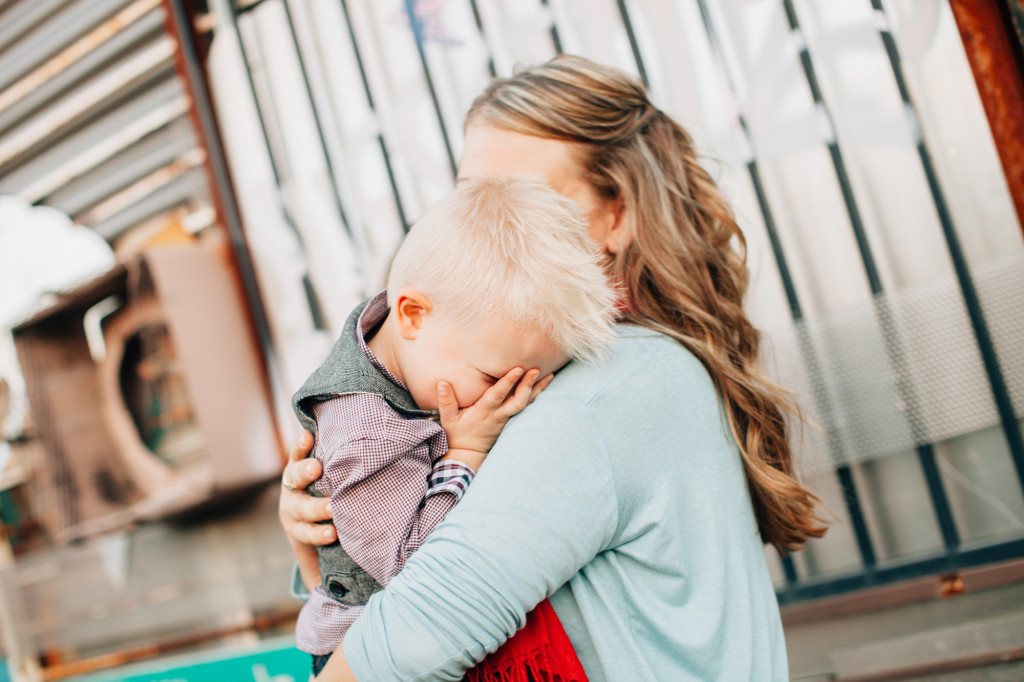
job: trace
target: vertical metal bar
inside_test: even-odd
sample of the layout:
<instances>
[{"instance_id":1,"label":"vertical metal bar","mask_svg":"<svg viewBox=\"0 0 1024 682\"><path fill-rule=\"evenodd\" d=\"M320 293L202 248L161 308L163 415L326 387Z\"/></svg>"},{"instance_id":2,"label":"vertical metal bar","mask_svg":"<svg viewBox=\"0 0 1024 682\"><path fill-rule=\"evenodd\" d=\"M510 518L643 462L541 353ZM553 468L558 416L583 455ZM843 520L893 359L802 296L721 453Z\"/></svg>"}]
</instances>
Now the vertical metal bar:
<instances>
[{"instance_id":1,"label":"vertical metal bar","mask_svg":"<svg viewBox=\"0 0 1024 682\"><path fill-rule=\"evenodd\" d=\"M945 241L956 275L960 290L971 324L976 343L983 362L992 395L1016 470L1020 486L1024 491L1024 441L1001 366L967 262L929 151L925 142L914 102L907 86L898 49L891 31L886 27L879 30L896 83L914 134L919 159L927 180ZM885 11L880 0L871 0L872 8L885 19Z\"/></svg>"},{"instance_id":2,"label":"vertical metal bar","mask_svg":"<svg viewBox=\"0 0 1024 682\"><path fill-rule=\"evenodd\" d=\"M824 374L813 342L803 321L804 315L769 201L765 192L756 159L752 154L747 166L786 297L801 345L803 359L808 365L811 384L811 392L825 422L826 441L834 462L842 462L847 458L840 449L832 402L828 389L822 378ZM875 551L861 509L858 491L848 468L844 466L845 475L837 473L863 565L868 569L876 564ZM714 54L720 65L730 89L735 93L737 88L731 73L706 0L697 0L703 24ZM737 119L749 149L756 149L745 117L737 105ZM794 564L789 557L781 557L788 585L798 581Z\"/></svg>"},{"instance_id":3,"label":"vertical metal bar","mask_svg":"<svg viewBox=\"0 0 1024 682\"><path fill-rule=\"evenodd\" d=\"M458 165L452 149L440 103L429 67L425 51L422 21L416 10L416 2L421 0L403 0L405 9L412 29L424 76L433 105L442 137L453 180L458 174Z\"/></svg>"},{"instance_id":4,"label":"vertical metal bar","mask_svg":"<svg viewBox=\"0 0 1024 682\"><path fill-rule=\"evenodd\" d=\"M821 92L812 60L792 0L783 0L783 7L791 31L801 38L801 46L799 56L804 75L816 107L826 118L830 127L830 138L826 143L843 197L866 277L873 297L888 361L893 374L896 391L905 407L906 418L916 445L915 450L926 478L930 466L934 466L934 446L929 442L922 409L910 377L906 371L907 364L894 315L888 300L870 246L843 157L836 138L835 122ZM938 477L928 489L936 519L945 540L956 539L957 533L944 487Z\"/></svg>"},{"instance_id":5,"label":"vertical metal bar","mask_svg":"<svg viewBox=\"0 0 1024 682\"><path fill-rule=\"evenodd\" d=\"M633 27L630 15L626 4L626 0L617 0L618 9L628 37L632 52L639 74L641 81L646 89L649 87L649 82L640 52L639 45Z\"/></svg>"},{"instance_id":6,"label":"vertical metal bar","mask_svg":"<svg viewBox=\"0 0 1024 682\"><path fill-rule=\"evenodd\" d=\"M877 559L864 517L859 497L850 467L844 465L836 468L836 473L848 511L858 548L865 568L872 569L877 565Z\"/></svg>"},{"instance_id":7,"label":"vertical metal bar","mask_svg":"<svg viewBox=\"0 0 1024 682\"><path fill-rule=\"evenodd\" d=\"M489 73L492 78L497 75L492 48L487 38L482 19L476 0L469 0L470 5L476 26L487 50L488 56L488 69Z\"/></svg>"},{"instance_id":8,"label":"vertical metal bar","mask_svg":"<svg viewBox=\"0 0 1024 682\"><path fill-rule=\"evenodd\" d=\"M563 52L562 44L558 30L552 13L551 18L551 24L549 30L550 36L552 40L554 48L557 54L562 54ZM550 12L549 0L541 0L541 4L545 7L549 9Z\"/></svg>"},{"instance_id":9,"label":"vertical metal bar","mask_svg":"<svg viewBox=\"0 0 1024 682\"><path fill-rule=\"evenodd\" d=\"M937 518L945 547L952 552L960 545L960 538L937 463L934 452L930 451L923 453L919 452L919 461L921 465L927 486L933 501L934 510Z\"/></svg>"},{"instance_id":10,"label":"vertical metal bar","mask_svg":"<svg viewBox=\"0 0 1024 682\"><path fill-rule=\"evenodd\" d=\"M239 208L228 168L227 157L221 137L195 39L191 29L192 24L183 0L163 0L167 29L177 42L176 59L184 75L189 92L198 135L207 152L206 161L212 181L213 197L219 213L224 221L234 258L262 354L265 370L269 370L273 344L265 307L261 296L251 256L245 236Z\"/></svg>"},{"instance_id":11,"label":"vertical metal bar","mask_svg":"<svg viewBox=\"0 0 1024 682\"><path fill-rule=\"evenodd\" d=\"M799 577L792 557L788 554L780 555L780 562L782 566L787 586L791 587L795 585L799 582Z\"/></svg>"},{"instance_id":12,"label":"vertical metal bar","mask_svg":"<svg viewBox=\"0 0 1024 682\"><path fill-rule=\"evenodd\" d=\"M799 36L801 43L799 57L804 75L816 108L823 113L830 126L830 139L826 143L859 251L865 273L872 294L877 295L883 293L883 286L868 242L859 208L856 202L843 157L834 134L836 129L833 119L821 93L813 63L798 20L792 0L783 0L783 6L791 32Z\"/></svg>"},{"instance_id":13,"label":"vertical metal bar","mask_svg":"<svg viewBox=\"0 0 1024 682\"><path fill-rule=\"evenodd\" d=\"M340 0L348 33L356 60L368 105L372 113L376 116L376 107L359 44L352 22L348 6L347 0ZM378 126L377 140L391 187L396 209L399 215L403 231L407 234L411 225L407 217L392 165L390 151L383 135Z\"/></svg>"},{"instance_id":14,"label":"vertical metal bar","mask_svg":"<svg viewBox=\"0 0 1024 682\"><path fill-rule=\"evenodd\" d=\"M232 0L224 0L225 16L230 22L232 31L236 36L244 68L247 85L253 102L271 171L277 188L278 200L283 219L293 233L304 254L306 250L301 233L298 229L283 195L281 185L281 175L271 146L266 122L252 76L249 57L237 23L238 16ZM319 299L310 279L308 269L303 272L302 282L314 327L319 330L327 330L327 324Z\"/></svg>"},{"instance_id":15,"label":"vertical metal bar","mask_svg":"<svg viewBox=\"0 0 1024 682\"><path fill-rule=\"evenodd\" d=\"M286 19L288 31L297 59L300 71L313 117L316 130L325 162L333 197L340 217L344 227L350 239L354 244L358 242L348 218L344 203L340 193L338 179L327 143L321 118L313 94L310 80L304 57L295 30L295 26L288 0L281 0ZM357 269L359 259L355 259Z\"/></svg>"}]
</instances>

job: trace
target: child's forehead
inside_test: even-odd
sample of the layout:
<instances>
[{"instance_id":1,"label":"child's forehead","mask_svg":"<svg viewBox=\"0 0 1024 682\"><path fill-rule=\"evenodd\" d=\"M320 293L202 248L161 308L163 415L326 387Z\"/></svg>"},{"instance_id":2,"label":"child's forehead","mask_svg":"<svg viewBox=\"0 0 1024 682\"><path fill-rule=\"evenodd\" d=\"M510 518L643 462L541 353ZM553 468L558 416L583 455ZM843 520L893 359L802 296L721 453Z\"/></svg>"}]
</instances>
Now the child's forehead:
<instances>
[{"instance_id":1,"label":"child's forehead","mask_svg":"<svg viewBox=\"0 0 1024 682\"><path fill-rule=\"evenodd\" d=\"M479 354L504 358L511 366L543 354L558 353L558 348L548 334L531 321L506 321L501 323L483 326L466 336L467 346Z\"/></svg>"},{"instance_id":2,"label":"child's forehead","mask_svg":"<svg viewBox=\"0 0 1024 682\"><path fill-rule=\"evenodd\" d=\"M546 336L535 322L527 319L518 319L498 313L497 314L483 315L476 321L465 324L466 330L472 330L482 343L492 343L500 339L526 339L546 338Z\"/></svg>"}]
</instances>

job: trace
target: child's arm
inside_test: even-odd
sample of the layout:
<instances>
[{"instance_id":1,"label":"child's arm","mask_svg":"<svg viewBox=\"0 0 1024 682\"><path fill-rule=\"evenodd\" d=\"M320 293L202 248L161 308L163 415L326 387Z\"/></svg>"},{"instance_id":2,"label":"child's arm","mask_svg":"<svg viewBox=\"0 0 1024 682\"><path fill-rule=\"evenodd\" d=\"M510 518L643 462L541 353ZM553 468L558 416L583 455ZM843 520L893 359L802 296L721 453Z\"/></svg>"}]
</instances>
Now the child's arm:
<instances>
[{"instance_id":1,"label":"child's arm","mask_svg":"<svg viewBox=\"0 0 1024 682\"><path fill-rule=\"evenodd\" d=\"M539 380L539 370L534 369L524 372L523 368L514 368L491 387L471 406L460 409L451 387L444 381L438 383L438 400L441 425L447 436L449 451L440 459L460 461L476 471L497 439L508 420L523 409L544 390L553 378L552 373Z\"/></svg>"},{"instance_id":2,"label":"child's arm","mask_svg":"<svg viewBox=\"0 0 1024 682\"><path fill-rule=\"evenodd\" d=\"M340 541L348 555L384 586L456 503L465 487L444 483L440 474L437 482L430 479L439 466L431 463L429 443L445 429L449 436L449 451L437 463L460 461L475 472L507 420L524 407L551 381L547 377L538 382L536 369L525 378L521 369L512 371L493 386L475 404L459 411L453 395L441 401L441 426L432 421L402 419L379 398L362 395L343 396L335 400L336 414L359 413L364 419L356 432L353 421L338 418L320 429L324 448L329 454L323 473L330 486L333 517Z\"/></svg>"}]
</instances>

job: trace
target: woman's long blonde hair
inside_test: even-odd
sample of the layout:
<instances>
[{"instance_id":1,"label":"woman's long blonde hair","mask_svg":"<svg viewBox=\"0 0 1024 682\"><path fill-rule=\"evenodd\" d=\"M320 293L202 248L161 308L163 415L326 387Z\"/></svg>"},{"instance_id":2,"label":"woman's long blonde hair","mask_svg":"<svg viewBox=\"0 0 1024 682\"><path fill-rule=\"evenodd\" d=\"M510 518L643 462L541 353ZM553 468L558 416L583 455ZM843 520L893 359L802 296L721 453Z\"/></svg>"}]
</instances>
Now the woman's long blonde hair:
<instances>
[{"instance_id":1,"label":"woman's long blonde hair","mask_svg":"<svg viewBox=\"0 0 1024 682\"><path fill-rule=\"evenodd\" d=\"M783 391L763 377L758 356L760 333L748 320L741 306L748 282L745 240L725 199L699 161L689 134L650 102L642 85L622 72L565 54L547 63L492 82L470 108L466 125L481 122L528 135L580 143L583 157L578 159L585 176L602 197L623 201L623 226L633 243L612 258L610 274L625 285L631 299L625 320L668 334L694 353L708 370L723 401L728 422L740 450L762 539L782 551L796 549L811 537L820 537L826 530L814 512L819 500L794 478L785 412L796 413Z\"/></svg>"}]
</instances>

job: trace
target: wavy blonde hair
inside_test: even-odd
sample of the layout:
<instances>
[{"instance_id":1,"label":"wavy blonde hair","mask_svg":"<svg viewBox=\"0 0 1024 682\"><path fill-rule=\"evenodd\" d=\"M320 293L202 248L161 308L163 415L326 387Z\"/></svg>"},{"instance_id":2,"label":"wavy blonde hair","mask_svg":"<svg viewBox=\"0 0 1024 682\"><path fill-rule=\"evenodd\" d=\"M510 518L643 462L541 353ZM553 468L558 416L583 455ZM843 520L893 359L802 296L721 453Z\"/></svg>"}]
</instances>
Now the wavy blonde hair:
<instances>
[{"instance_id":1,"label":"wavy blonde hair","mask_svg":"<svg viewBox=\"0 0 1024 682\"><path fill-rule=\"evenodd\" d=\"M633 243L610 258L609 273L624 285L631 299L624 319L673 337L697 356L710 373L723 402L728 423L740 450L762 539L784 552L798 548L811 537L820 537L826 529L815 513L819 500L794 477L785 413L799 416L784 391L767 380L759 365L760 332L747 319L741 304L748 284L745 239L726 200L699 161L691 138L685 130L652 104L640 83L621 72L575 56L561 55L542 65L519 71L513 77L494 80L473 104L466 118L466 126L481 122L531 136L576 142L580 171L603 198L622 200L624 226Z\"/></svg>"}]
</instances>

